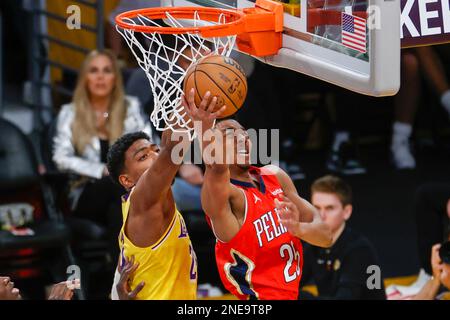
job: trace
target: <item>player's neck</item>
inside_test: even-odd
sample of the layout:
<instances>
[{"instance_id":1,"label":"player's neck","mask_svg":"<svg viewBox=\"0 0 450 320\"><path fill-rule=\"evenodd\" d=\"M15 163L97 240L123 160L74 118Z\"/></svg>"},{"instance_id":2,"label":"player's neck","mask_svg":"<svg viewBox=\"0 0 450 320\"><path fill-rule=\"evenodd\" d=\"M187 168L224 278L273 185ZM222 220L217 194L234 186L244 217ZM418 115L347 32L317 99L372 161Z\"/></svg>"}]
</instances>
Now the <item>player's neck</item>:
<instances>
[{"instance_id":1,"label":"player's neck","mask_svg":"<svg viewBox=\"0 0 450 320\"><path fill-rule=\"evenodd\" d=\"M249 172L249 168L244 169L237 166L233 166L231 167L230 168L230 178L236 180L246 182L253 183L253 180Z\"/></svg>"}]
</instances>

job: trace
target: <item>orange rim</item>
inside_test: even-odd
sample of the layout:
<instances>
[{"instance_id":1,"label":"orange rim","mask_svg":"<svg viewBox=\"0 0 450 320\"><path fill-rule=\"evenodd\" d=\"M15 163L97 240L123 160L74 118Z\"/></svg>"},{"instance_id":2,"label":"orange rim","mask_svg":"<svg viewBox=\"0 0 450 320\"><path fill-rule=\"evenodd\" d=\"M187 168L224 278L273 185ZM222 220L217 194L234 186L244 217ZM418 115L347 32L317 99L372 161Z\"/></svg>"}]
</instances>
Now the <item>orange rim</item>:
<instances>
[{"instance_id":1,"label":"orange rim","mask_svg":"<svg viewBox=\"0 0 450 320\"><path fill-rule=\"evenodd\" d=\"M205 7L161 7L159 8L151 8L134 10L125 12L118 15L115 20L118 26L125 29L146 33L175 34L200 33L204 37L219 37L239 34L243 32L244 18L245 14L240 10L233 10ZM226 23L212 26L184 27L161 27L155 26L135 25L126 21L126 19L133 19L142 16L152 20L167 18L166 14L168 11L172 17L179 19L193 19L194 13L198 11L201 21L217 22L221 17L225 19Z\"/></svg>"}]
</instances>

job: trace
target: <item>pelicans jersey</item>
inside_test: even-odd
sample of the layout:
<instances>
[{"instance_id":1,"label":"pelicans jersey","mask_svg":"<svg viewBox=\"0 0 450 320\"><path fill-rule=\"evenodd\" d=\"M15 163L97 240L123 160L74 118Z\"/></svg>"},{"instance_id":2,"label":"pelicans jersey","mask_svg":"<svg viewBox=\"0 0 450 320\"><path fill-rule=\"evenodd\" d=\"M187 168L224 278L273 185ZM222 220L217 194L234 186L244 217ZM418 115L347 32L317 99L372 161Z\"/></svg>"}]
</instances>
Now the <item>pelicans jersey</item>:
<instances>
[{"instance_id":1,"label":"pelicans jersey","mask_svg":"<svg viewBox=\"0 0 450 320\"><path fill-rule=\"evenodd\" d=\"M217 240L215 249L216 255L216 260L221 278L224 285L231 293L241 299L297 299L299 284L302 272L303 260L302 244L299 238L292 236L280 222L278 211L275 207L274 200L284 194L276 176L266 169L262 168L251 167L250 173L259 180L260 189L256 188L253 184L232 179L231 182L245 193L246 209L244 222L241 228L232 240L226 243Z\"/></svg>"},{"instance_id":2,"label":"pelicans jersey","mask_svg":"<svg viewBox=\"0 0 450 320\"><path fill-rule=\"evenodd\" d=\"M123 225L119 235L120 257L119 270L125 262L125 256L129 259L134 255L135 263L139 262L139 267L132 276L130 286L132 290L143 280L145 285L135 298L141 300L177 300L196 299L197 285L197 264L196 257L182 216L176 208L173 218L164 234L152 246L144 248L135 246L127 237L125 233L125 224L129 210L131 193L128 198L124 198L122 203L123 221Z\"/></svg>"}]
</instances>

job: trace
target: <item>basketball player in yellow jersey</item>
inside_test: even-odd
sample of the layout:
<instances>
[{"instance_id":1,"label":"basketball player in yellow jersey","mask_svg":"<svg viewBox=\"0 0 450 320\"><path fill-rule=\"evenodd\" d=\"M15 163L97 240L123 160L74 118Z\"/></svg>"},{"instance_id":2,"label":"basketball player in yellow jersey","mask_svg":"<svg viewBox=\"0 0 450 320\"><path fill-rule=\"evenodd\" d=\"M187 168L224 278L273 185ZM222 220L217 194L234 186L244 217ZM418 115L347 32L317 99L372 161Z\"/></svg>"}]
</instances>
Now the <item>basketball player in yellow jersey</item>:
<instances>
[{"instance_id":1,"label":"basketball player in yellow jersey","mask_svg":"<svg viewBox=\"0 0 450 320\"><path fill-rule=\"evenodd\" d=\"M193 249L182 217L176 208L171 189L172 182L180 165L176 163L172 153L180 140L175 138L174 133L170 129L163 132L162 137L161 147L153 144L148 136L142 132L133 133L122 136L109 150L107 167L111 176L130 192L123 198L123 226L119 235L120 255L119 270L126 260L134 256L134 261L139 264L130 280L130 290L143 286L142 290L137 294L136 299L196 299L197 281L197 269L195 253ZM209 91L204 97L199 107L210 110L214 110L218 98L210 98ZM197 108L194 101L194 91L191 90L186 100L183 96L183 107L190 109ZM214 120L224 111L224 106L201 124L209 127ZM183 141L190 141L184 137Z\"/></svg>"}]
</instances>

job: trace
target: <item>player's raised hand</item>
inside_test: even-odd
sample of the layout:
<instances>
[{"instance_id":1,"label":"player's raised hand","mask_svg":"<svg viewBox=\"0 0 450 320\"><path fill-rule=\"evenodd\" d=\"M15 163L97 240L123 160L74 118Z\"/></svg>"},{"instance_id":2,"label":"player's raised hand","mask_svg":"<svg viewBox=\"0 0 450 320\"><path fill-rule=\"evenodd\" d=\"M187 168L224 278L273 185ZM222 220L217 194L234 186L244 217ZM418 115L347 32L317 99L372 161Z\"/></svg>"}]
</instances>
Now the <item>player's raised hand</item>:
<instances>
[{"instance_id":1,"label":"player's raised hand","mask_svg":"<svg viewBox=\"0 0 450 320\"><path fill-rule=\"evenodd\" d=\"M134 256L132 256L131 259L126 258L125 264L122 267L120 273L120 279L116 286L117 292L120 300L134 300L139 292L140 292L145 285L143 281L138 284L134 290L131 290L129 283L130 279L139 266L139 263L134 264Z\"/></svg>"},{"instance_id":2,"label":"player's raised hand","mask_svg":"<svg viewBox=\"0 0 450 320\"><path fill-rule=\"evenodd\" d=\"M182 95L182 103L189 118L194 122L200 122L204 128L203 132L208 129L213 127L215 121L225 110L227 106L223 106L217 111L217 97L211 97L211 92L207 91L201 102L198 106L195 103L195 90L192 88L187 96Z\"/></svg>"},{"instance_id":3,"label":"player's raised hand","mask_svg":"<svg viewBox=\"0 0 450 320\"><path fill-rule=\"evenodd\" d=\"M290 199L283 195L280 202L278 199L275 199L275 203L276 207L279 211L280 222L285 226L289 233L295 236L299 237L300 229L300 213L297 207Z\"/></svg>"}]
</instances>

